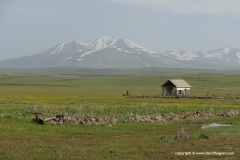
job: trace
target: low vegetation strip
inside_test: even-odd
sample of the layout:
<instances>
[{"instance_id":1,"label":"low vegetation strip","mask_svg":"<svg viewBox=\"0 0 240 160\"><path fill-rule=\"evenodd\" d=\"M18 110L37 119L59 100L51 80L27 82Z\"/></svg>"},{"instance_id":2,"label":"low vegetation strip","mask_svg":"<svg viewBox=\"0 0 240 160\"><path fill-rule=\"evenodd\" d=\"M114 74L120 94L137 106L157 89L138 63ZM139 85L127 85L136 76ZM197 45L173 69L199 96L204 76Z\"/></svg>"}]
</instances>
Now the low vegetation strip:
<instances>
[{"instance_id":1,"label":"low vegetation strip","mask_svg":"<svg viewBox=\"0 0 240 160\"><path fill-rule=\"evenodd\" d=\"M147 95L143 94L139 95L124 94L122 95L128 98L163 98L167 99L165 98L176 99L184 98L193 99L240 99L240 94L228 94L222 95L224 94L219 95L203 96L169 96L153 95Z\"/></svg>"},{"instance_id":2,"label":"low vegetation strip","mask_svg":"<svg viewBox=\"0 0 240 160\"><path fill-rule=\"evenodd\" d=\"M39 124L44 124L44 122L47 122L51 124L57 124L70 123L75 124L94 125L103 124L112 125L116 123L121 118L116 116L117 115L107 116L93 116L89 115L83 116L70 116L62 114L58 114L54 117L52 117L44 119L42 114L40 113L32 113L36 115L36 122L41 123ZM215 116L213 113L206 111L208 112L195 111L197 112L187 112L179 114L173 113L168 114L148 115L144 116L134 115L132 113L125 116L123 116L122 121L130 121L128 120L139 122L162 122L166 123L170 120L174 120L193 119L209 119ZM225 117L229 117L237 115L239 115L239 111L237 110L229 110L225 112L217 114L217 116Z\"/></svg>"},{"instance_id":3,"label":"low vegetation strip","mask_svg":"<svg viewBox=\"0 0 240 160\"><path fill-rule=\"evenodd\" d=\"M20 83L0 83L0 86L67 86L65 85L61 85L47 84L32 84L26 83L28 84Z\"/></svg>"}]
</instances>

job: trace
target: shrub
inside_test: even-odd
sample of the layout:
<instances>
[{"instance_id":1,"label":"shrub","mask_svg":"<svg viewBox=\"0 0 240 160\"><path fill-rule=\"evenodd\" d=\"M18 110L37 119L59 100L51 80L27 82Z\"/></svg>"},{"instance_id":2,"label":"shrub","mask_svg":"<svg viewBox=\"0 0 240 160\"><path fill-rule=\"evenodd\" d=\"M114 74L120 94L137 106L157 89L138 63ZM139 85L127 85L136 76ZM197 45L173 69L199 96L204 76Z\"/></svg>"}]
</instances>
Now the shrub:
<instances>
[{"instance_id":1,"label":"shrub","mask_svg":"<svg viewBox=\"0 0 240 160\"><path fill-rule=\"evenodd\" d=\"M182 128L178 130L177 135L175 139L177 140L175 141L185 141L189 140L189 136L188 135L185 131L183 127Z\"/></svg>"},{"instance_id":2,"label":"shrub","mask_svg":"<svg viewBox=\"0 0 240 160\"><path fill-rule=\"evenodd\" d=\"M210 137L205 134L200 134L199 137L199 139L210 139L208 138Z\"/></svg>"}]
</instances>

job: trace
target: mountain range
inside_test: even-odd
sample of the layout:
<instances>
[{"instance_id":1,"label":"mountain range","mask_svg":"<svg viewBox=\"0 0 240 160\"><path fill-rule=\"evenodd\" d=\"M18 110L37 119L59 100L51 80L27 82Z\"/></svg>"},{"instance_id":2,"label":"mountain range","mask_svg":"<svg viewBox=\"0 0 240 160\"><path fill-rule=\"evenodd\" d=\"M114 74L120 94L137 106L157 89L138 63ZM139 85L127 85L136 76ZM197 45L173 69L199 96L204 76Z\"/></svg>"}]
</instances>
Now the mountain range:
<instances>
[{"instance_id":1,"label":"mountain range","mask_svg":"<svg viewBox=\"0 0 240 160\"><path fill-rule=\"evenodd\" d=\"M177 68L192 68L215 69L239 69L240 63L240 49L229 47L204 52L200 51L194 52L182 50L183 51L160 51L158 52L147 49L127 39L116 37L107 37L103 36L92 42L86 43L78 41L74 41L61 43L43 52L23 57L5 60L0 61L0 68L41 68L64 67L74 67L97 68L139 68L154 67Z\"/></svg>"}]
</instances>

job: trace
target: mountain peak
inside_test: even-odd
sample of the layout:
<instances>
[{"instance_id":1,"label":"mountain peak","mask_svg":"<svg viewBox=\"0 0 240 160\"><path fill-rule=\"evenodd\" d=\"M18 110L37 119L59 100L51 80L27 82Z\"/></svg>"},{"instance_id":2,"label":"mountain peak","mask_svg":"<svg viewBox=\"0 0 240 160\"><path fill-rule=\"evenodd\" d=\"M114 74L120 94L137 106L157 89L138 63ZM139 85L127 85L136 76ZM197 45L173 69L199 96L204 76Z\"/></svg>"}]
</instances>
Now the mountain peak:
<instances>
[{"instance_id":1,"label":"mountain peak","mask_svg":"<svg viewBox=\"0 0 240 160\"><path fill-rule=\"evenodd\" d=\"M111 44L114 43L117 38L111 37L101 36L103 37L101 37L90 43L88 45L92 48L96 50L99 50L113 45Z\"/></svg>"},{"instance_id":2,"label":"mountain peak","mask_svg":"<svg viewBox=\"0 0 240 160\"><path fill-rule=\"evenodd\" d=\"M119 37L112 37L102 36L95 40L95 41L87 43L76 40L67 42L64 42L60 43L53 47L48 50L50 55L57 54L68 53L79 52L79 53L92 52L90 53L97 51L108 48L118 48L118 50L122 50L120 49L127 50L140 50L148 52L153 52L148 50L141 46L127 39ZM42 54L48 54L45 52L43 53L39 53Z\"/></svg>"},{"instance_id":3,"label":"mountain peak","mask_svg":"<svg viewBox=\"0 0 240 160\"><path fill-rule=\"evenodd\" d=\"M228 52L239 50L230 46L227 47L223 48L223 49L225 53L230 53Z\"/></svg>"},{"instance_id":4,"label":"mountain peak","mask_svg":"<svg viewBox=\"0 0 240 160\"><path fill-rule=\"evenodd\" d=\"M234 48L230 46L227 47L218 49L209 51L205 53L205 57L220 57L225 55L226 56L233 54L235 54L235 52L240 52L239 49Z\"/></svg>"},{"instance_id":5,"label":"mountain peak","mask_svg":"<svg viewBox=\"0 0 240 160\"><path fill-rule=\"evenodd\" d=\"M143 49L145 48L127 39L119 37L111 37L103 36L90 43L89 44L90 47L95 49L98 50L103 49L107 47L112 47L116 46L120 48L132 48Z\"/></svg>"}]
</instances>

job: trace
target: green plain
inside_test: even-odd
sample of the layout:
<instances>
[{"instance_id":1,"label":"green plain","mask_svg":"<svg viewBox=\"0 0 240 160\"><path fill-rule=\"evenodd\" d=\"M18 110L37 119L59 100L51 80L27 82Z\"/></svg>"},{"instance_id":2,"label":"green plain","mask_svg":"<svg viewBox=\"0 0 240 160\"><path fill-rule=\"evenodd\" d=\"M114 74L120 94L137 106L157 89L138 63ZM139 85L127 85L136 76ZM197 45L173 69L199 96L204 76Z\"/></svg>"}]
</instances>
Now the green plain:
<instances>
[{"instance_id":1,"label":"green plain","mask_svg":"<svg viewBox=\"0 0 240 160\"><path fill-rule=\"evenodd\" d=\"M154 123L126 121L123 117L131 113L137 115L153 115L173 113L195 112L198 110L205 112L209 111L216 115L231 109L240 111L240 75L231 72L231 74L222 73L212 74L204 73L190 74L186 71L179 72L182 74L155 74L147 75L142 72L138 75L134 75L120 74L112 75L108 70L106 74L101 73L89 75L84 75L62 72L62 74L43 75L39 74L19 75L8 72L2 71L3 76L0 76L0 159L96 159L240 159L240 145L240 116L226 117L220 117L216 116L211 119L189 119L177 121L173 120L166 123ZM49 124L39 125L33 121L34 116L27 113L27 111L38 111L43 113L47 117L51 117L61 113L69 115L107 115L109 116L116 115L119 121L114 125L76 125L72 124L54 125ZM191 91L191 96L209 96L213 95L219 97L215 99L192 99L184 98L180 99L158 98L129 98L121 96L128 90L130 94L139 95L156 95L160 96L162 91L161 85L170 78L183 78L192 86ZM175 155L179 152L234 152L234 155ZM230 127L218 127L205 129L201 129L201 125L217 122L232 124ZM183 126L190 139L186 141L176 141L175 138L178 132Z\"/></svg>"}]
</instances>

